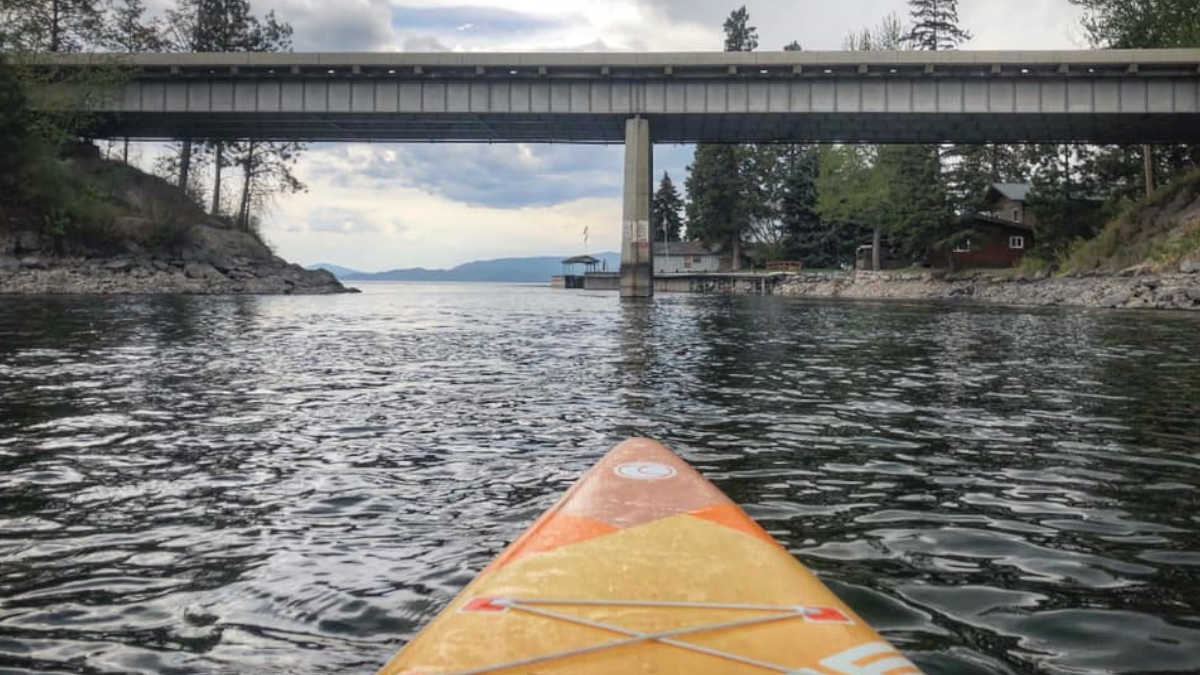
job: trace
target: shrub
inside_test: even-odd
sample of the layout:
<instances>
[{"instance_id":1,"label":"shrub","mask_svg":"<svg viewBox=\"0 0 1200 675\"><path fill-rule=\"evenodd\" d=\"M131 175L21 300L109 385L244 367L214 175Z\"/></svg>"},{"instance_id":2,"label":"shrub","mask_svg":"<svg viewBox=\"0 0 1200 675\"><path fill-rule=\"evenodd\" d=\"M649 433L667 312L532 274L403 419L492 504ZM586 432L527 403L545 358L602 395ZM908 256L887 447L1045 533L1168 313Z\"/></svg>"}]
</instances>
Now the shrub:
<instances>
[{"instance_id":1,"label":"shrub","mask_svg":"<svg viewBox=\"0 0 1200 675\"><path fill-rule=\"evenodd\" d=\"M1200 167L1179 179L1157 189L1154 193L1131 205L1115 218L1109 221L1095 238L1073 242L1060 258L1062 271L1081 272L1105 269L1114 271L1145 262L1161 266L1172 263L1200 248L1199 238L1200 222L1182 223L1179 216L1184 209L1200 200Z\"/></svg>"}]
</instances>

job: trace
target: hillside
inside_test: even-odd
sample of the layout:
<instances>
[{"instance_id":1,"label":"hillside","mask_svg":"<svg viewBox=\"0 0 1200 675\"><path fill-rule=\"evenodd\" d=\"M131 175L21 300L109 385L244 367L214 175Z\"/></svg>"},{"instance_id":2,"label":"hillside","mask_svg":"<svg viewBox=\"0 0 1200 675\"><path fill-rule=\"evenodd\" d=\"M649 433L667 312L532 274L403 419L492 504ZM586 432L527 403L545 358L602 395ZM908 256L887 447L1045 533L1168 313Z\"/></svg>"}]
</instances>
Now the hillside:
<instances>
[{"instance_id":1,"label":"hillside","mask_svg":"<svg viewBox=\"0 0 1200 675\"><path fill-rule=\"evenodd\" d=\"M254 232L244 231L207 215L175 185L122 163L101 159L91 144L81 144L69 158L43 156L20 172L21 191L0 192L0 293L23 294L193 293L198 294L274 294L347 292L329 272L308 270L280 259Z\"/></svg>"},{"instance_id":2,"label":"hillside","mask_svg":"<svg viewBox=\"0 0 1200 675\"><path fill-rule=\"evenodd\" d=\"M1136 267L1145 272L1193 271L1200 268L1200 169L1196 169L1182 177L1160 188L1154 193L1136 203L1124 213L1112 221L1093 239L1077 244L1063 262L1062 271L1069 273L1114 273Z\"/></svg>"},{"instance_id":3,"label":"hillside","mask_svg":"<svg viewBox=\"0 0 1200 675\"><path fill-rule=\"evenodd\" d=\"M340 279L354 281L372 280L405 281L458 281L481 282L547 282L551 276L563 273L561 262L566 256L542 256L505 258L467 262L450 269L407 268L389 270L375 273L358 271L329 263L317 263L308 269L323 269L331 272ZM593 255L604 261L609 271L619 271L620 255L611 251Z\"/></svg>"}]
</instances>

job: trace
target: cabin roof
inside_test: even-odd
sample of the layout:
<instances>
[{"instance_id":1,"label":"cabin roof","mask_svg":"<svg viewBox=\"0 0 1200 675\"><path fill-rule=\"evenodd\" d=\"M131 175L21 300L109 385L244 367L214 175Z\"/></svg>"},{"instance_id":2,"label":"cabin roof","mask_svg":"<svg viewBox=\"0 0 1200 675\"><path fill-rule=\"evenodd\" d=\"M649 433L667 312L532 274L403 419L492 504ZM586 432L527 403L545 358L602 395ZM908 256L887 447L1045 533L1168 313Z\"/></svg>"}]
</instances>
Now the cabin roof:
<instances>
[{"instance_id":1,"label":"cabin roof","mask_svg":"<svg viewBox=\"0 0 1200 675\"><path fill-rule=\"evenodd\" d=\"M1011 200L1023 202L1027 200L1028 196L1032 189L1031 183L993 183L988 188L995 191L1004 197Z\"/></svg>"}]
</instances>

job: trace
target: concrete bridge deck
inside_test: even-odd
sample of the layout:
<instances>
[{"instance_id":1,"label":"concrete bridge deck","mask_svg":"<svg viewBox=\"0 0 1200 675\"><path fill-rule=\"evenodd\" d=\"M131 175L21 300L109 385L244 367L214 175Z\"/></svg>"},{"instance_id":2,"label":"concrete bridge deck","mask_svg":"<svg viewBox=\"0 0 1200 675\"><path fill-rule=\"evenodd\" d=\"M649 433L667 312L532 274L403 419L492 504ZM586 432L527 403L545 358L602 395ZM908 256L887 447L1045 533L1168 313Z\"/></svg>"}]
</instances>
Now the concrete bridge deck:
<instances>
[{"instance_id":1,"label":"concrete bridge deck","mask_svg":"<svg viewBox=\"0 0 1200 675\"><path fill-rule=\"evenodd\" d=\"M132 79L110 103L102 133L142 138L201 137L347 141L437 141L623 143L625 119L636 115L650 120L652 142L1002 142L1069 141L1119 143L1200 141L1200 49L1084 51L569 53L437 53L52 55L39 62L72 68L114 59L134 67Z\"/></svg>"}]
</instances>

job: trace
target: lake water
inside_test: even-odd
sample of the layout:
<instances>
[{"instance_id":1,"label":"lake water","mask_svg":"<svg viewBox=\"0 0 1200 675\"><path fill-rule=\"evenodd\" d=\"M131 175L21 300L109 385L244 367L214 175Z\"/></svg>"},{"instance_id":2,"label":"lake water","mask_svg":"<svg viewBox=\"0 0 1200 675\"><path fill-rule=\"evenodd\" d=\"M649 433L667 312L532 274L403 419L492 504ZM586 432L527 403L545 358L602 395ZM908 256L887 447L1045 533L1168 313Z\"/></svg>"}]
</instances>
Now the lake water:
<instances>
[{"instance_id":1,"label":"lake water","mask_svg":"<svg viewBox=\"0 0 1200 675\"><path fill-rule=\"evenodd\" d=\"M659 438L697 466L928 673L1200 673L1200 317L1170 314L678 295L622 304L615 295L529 286L365 284L363 295L311 297L0 298L0 672L371 673L607 449L632 434Z\"/></svg>"}]
</instances>

